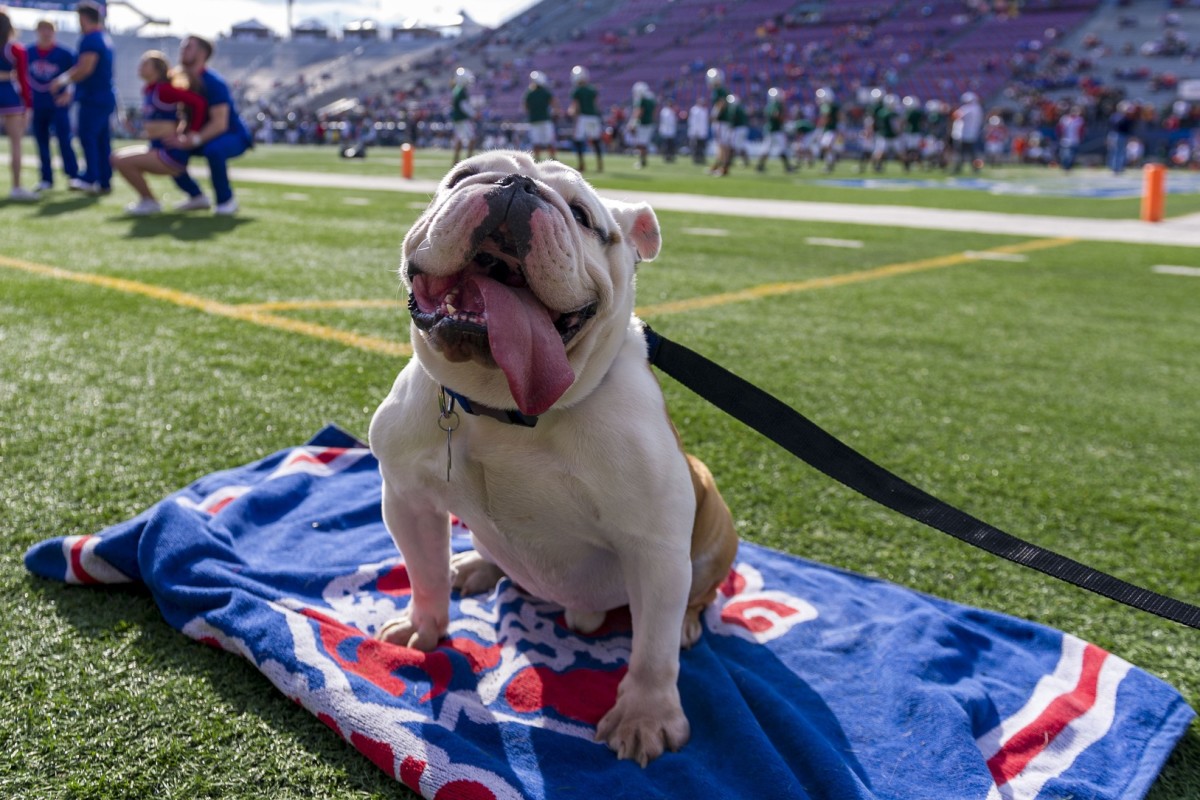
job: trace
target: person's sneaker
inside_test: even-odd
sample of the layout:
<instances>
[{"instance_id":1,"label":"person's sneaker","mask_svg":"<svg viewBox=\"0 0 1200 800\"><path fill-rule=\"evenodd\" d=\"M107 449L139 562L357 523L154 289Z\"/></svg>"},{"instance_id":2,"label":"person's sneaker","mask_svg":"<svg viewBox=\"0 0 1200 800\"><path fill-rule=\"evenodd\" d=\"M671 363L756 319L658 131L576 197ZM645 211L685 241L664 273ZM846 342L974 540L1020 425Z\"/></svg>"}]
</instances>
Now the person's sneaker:
<instances>
[{"instance_id":1,"label":"person's sneaker","mask_svg":"<svg viewBox=\"0 0 1200 800\"><path fill-rule=\"evenodd\" d=\"M94 184L77 177L75 178L71 178L68 182L68 188L72 191L79 191L88 192Z\"/></svg>"},{"instance_id":2,"label":"person's sneaker","mask_svg":"<svg viewBox=\"0 0 1200 800\"><path fill-rule=\"evenodd\" d=\"M181 212L207 210L211 208L211 204L208 198L204 194L194 196L190 197L186 200L175 205L174 210Z\"/></svg>"},{"instance_id":3,"label":"person's sneaker","mask_svg":"<svg viewBox=\"0 0 1200 800\"><path fill-rule=\"evenodd\" d=\"M33 190L28 189L24 187L14 187L11 191L9 196L12 201L26 202L35 201L40 199L40 194Z\"/></svg>"},{"instance_id":4,"label":"person's sneaker","mask_svg":"<svg viewBox=\"0 0 1200 800\"><path fill-rule=\"evenodd\" d=\"M47 191L52 189L52 183L48 181L40 181L36 186L34 190L38 192Z\"/></svg>"},{"instance_id":5,"label":"person's sneaker","mask_svg":"<svg viewBox=\"0 0 1200 800\"><path fill-rule=\"evenodd\" d=\"M138 201L126 205L125 210L126 214L133 216L146 216L160 213L162 209L159 202L150 198L143 198Z\"/></svg>"},{"instance_id":6,"label":"person's sneaker","mask_svg":"<svg viewBox=\"0 0 1200 800\"><path fill-rule=\"evenodd\" d=\"M230 216L235 214L239 208L236 198L232 198L215 206L214 211L214 215Z\"/></svg>"}]
</instances>

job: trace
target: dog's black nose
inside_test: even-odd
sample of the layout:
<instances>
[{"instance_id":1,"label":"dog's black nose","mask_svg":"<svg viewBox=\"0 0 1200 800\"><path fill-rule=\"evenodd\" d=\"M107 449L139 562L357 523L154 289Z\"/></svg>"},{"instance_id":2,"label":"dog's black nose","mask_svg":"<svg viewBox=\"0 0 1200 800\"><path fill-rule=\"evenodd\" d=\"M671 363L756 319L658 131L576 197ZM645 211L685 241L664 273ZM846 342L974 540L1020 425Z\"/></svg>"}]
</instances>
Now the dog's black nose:
<instances>
[{"instance_id":1,"label":"dog's black nose","mask_svg":"<svg viewBox=\"0 0 1200 800\"><path fill-rule=\"evenodd\" d=\"M504 187L515 186L520 190L530 194L537 194L537 187L533 179L521 174L514 173L506 176L497 182L498 185Z\"/></svg>"}]
</instances>

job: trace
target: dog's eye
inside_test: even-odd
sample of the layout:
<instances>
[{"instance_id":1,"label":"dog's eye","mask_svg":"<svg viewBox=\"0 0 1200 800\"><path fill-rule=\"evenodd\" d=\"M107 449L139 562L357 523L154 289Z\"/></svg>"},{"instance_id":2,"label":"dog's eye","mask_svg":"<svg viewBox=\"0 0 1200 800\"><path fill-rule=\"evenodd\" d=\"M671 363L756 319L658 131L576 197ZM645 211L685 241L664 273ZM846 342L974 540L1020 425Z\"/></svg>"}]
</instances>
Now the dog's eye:
<instances>
[{"instance_id":1,"label":"dog's eye","mask_svg":"<svg viewBox=\"0 0 1200 800\"><path fill-rule=\"evenodd\" d=\"M477 174L477 171L469 167L464 167L453 173L447 180L447 188L452 188L462 181Z\"/></svg>"},{"instance_id":2,"label":"dog's eye","mask_svg":"<svg viewBox=\"0 0 1200 800\"><path fill-rule=\"evenodd\" d=\"M571 204L570 209L576 222L586 229L592 230L593 226L590 218L586 210L581 206L577 204Z\"/></svg>"}]
</instances>

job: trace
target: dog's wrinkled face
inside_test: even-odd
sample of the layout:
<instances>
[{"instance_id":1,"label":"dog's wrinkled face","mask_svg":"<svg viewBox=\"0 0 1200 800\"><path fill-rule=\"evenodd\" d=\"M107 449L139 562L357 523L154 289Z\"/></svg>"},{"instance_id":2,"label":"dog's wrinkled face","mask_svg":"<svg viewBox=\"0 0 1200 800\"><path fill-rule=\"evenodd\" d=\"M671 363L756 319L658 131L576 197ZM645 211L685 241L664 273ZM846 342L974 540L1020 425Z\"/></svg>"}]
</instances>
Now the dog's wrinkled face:
<instances>
[{"instance_id":1,"label":"dog's wrinkled face","mask_svg":"<svg viewBox=\"0 0 1200 800\"><path fill-rule=\"evenodd\" d=\"M581 398L603 375L633 312L633 272L637 261L653 259L660 245L657 221L651 208L602 201L577 171L553 161L536 163L526 153L496 150L459 163L443 180L432 202L404 239L401 275L407 287L414 328L413 347L424 368L440 383L479 402L540 415L572 390Z\"/></svg>"}]
</instances>

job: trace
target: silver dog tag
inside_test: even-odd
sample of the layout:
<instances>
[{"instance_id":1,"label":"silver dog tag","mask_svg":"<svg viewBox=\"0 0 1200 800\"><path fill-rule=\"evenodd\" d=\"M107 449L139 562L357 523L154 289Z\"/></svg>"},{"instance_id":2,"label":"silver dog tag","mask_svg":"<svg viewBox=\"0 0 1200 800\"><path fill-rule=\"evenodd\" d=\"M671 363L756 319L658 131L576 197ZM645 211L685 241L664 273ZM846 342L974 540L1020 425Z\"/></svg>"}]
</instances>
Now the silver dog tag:
<instances>
[{"instance_id":1,"label":"silver dog tag","mask_svg":"<svg viewBox=\"0 0 1200 800\"><path fill-rule=\"evenodd\" d=\"M453 431L459 426L459 415L454 409L455 399L447 394L443 387L438 394L439 410L438 427L446 433L447 465L446 481L450 480L452 461L451 439Z\"/></svg>"}]
</instances>

